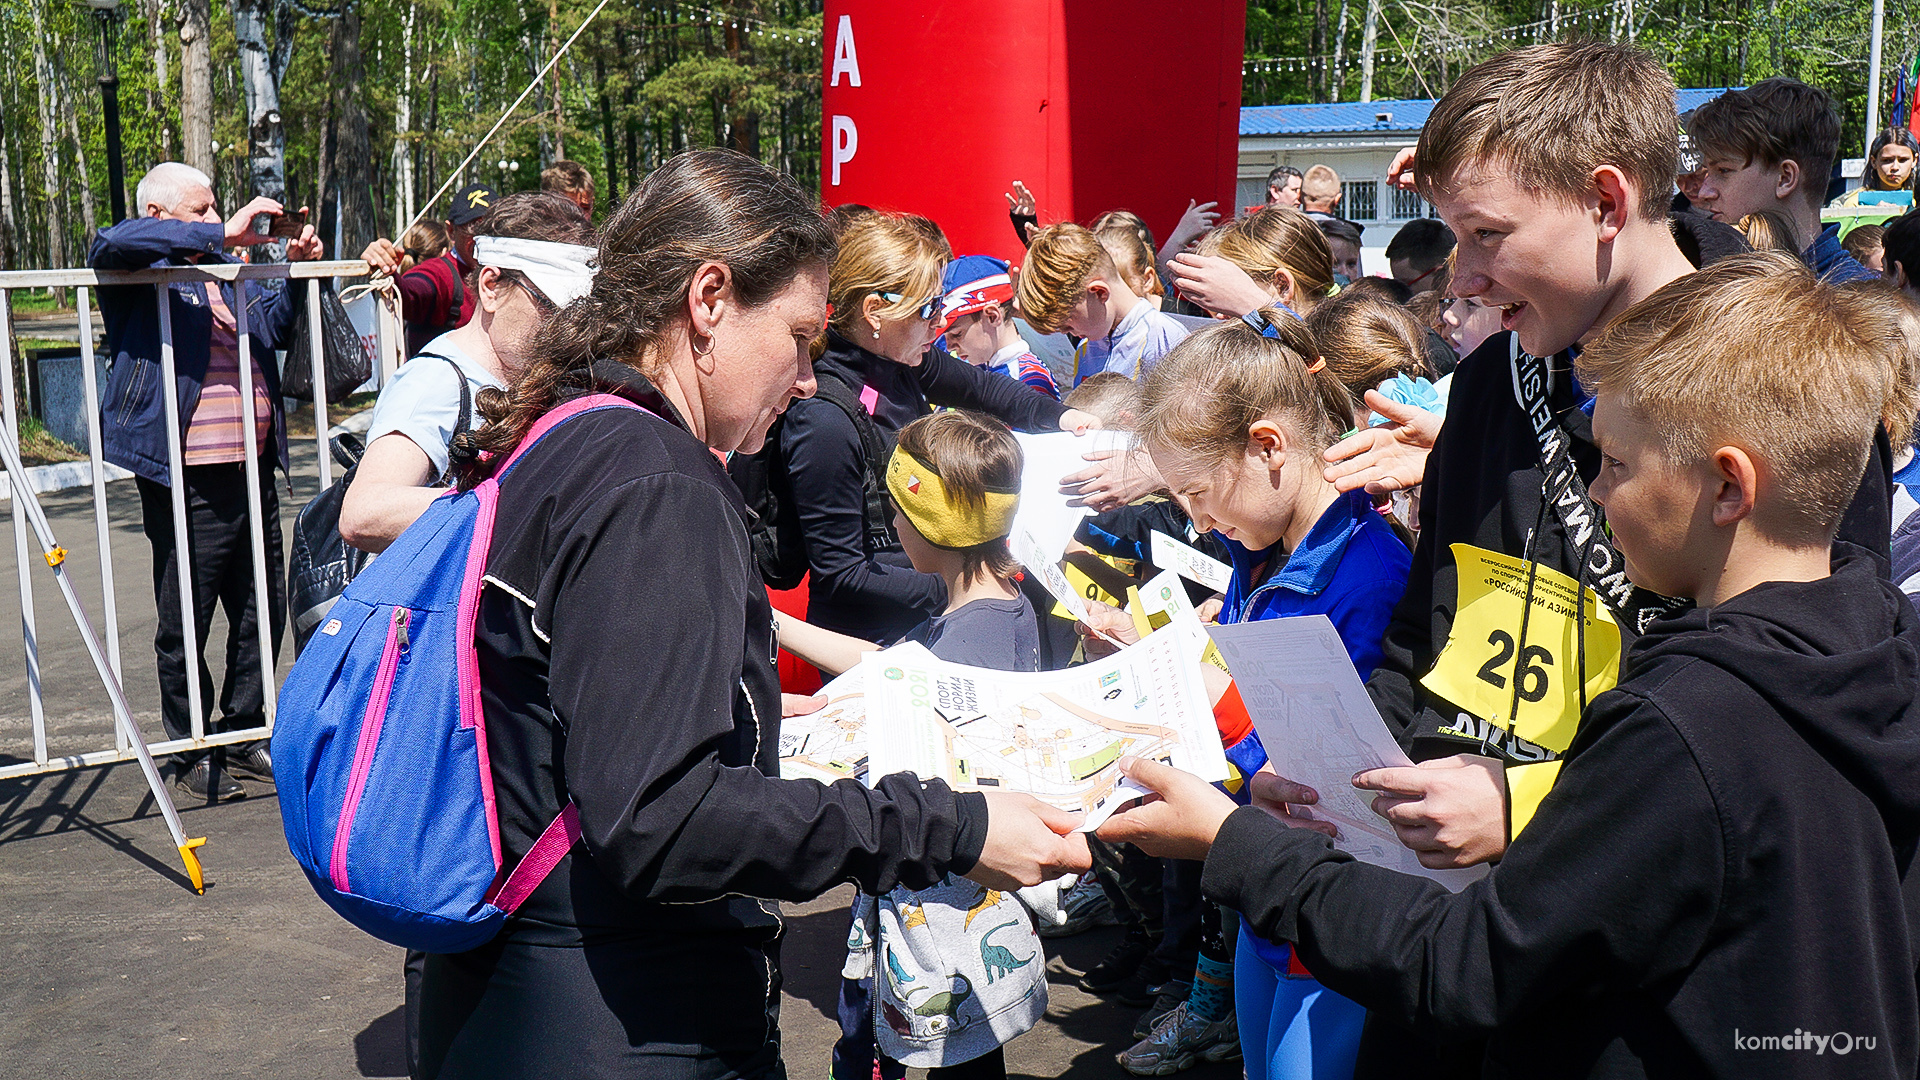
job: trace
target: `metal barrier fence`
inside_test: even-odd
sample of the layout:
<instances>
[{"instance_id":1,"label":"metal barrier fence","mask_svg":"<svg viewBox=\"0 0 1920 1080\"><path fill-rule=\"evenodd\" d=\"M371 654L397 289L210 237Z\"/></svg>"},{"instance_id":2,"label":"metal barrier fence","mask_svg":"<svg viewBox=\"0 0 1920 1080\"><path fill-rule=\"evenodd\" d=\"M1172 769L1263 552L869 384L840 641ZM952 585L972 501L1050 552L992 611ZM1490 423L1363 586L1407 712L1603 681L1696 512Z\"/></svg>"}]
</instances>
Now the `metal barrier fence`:
<instances>
[{"instance_id":1,"label":"metal barrier fence","mask_svg":"<svg viewBox=\"0 0 1920 1080\"><path fill-rule=\"evenodd\" d=\"M258 456L249 454L245 463L254 596L265 713L265 726L208 735L196 659L200 653L196 620L190 616L195 592L186 514L182 432L171 321L170 286L178 282L304 281L314 396L313 405L319 489L332 484L322 335L321 279L366 276L368 264L357 260L254 265L223 263L114 272L79 269L0 272L0 415L9 438L18 446L20 431L15 389L12 292L19 289L76 288L95 531L99 548L106 650L114 679L124 686L101 440L101 399L95 367L92 290L104 286L153 284L161 336L160 366L166 417L174 541L186 660L190 737L149 743L152 754L160 755L261 739L271 735L276 695L270 613L272 590L285 584L267 581ZM74 769L135 759L126 735L109 715L102 724L114 732L111 747L58 757L49 756L32 585L33 564L40 558L29 551L28 522L17 499L11 507L33 742L33 761L0 766L0 779ZM236 323L243 432L256 429L248 306L242 294L232 308Z\"/></svg>"}]
</instances>

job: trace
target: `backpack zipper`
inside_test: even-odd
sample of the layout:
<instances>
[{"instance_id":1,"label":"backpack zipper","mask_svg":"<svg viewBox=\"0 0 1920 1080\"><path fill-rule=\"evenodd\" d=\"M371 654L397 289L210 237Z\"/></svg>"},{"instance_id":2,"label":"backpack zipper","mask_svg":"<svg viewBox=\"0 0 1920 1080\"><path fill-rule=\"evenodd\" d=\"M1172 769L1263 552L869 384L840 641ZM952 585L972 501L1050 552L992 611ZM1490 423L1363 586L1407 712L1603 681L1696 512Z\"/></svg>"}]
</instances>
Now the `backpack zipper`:
<instances>
[{"instance_id":1,"label":"backpack zipper","mask_svg":"<svg viewBox=\"0 0 1920 1080\"><path fill-rule=\"evenodd\" d=\"M408 629L411 612L407 607L395 606L391 617L385 646L360 729L346 792L337 824L330 861L330 877L333 888L344 893L351 892L348 873L348 844L353 822L370 773L398 667L410 644Z\"/></svg>"}]
</instances>

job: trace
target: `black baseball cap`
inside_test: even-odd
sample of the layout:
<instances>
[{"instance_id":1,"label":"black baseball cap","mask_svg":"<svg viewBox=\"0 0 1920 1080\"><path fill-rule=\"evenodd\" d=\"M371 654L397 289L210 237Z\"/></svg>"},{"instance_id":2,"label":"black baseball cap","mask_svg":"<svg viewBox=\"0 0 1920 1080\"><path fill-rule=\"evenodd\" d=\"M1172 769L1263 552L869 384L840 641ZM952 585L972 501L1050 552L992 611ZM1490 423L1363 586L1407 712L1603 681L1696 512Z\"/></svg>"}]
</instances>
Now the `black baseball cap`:
<instances>
[{"instance_id":1,"label":"black baseball cap","mask_svg":"<svg viewBox=\"0 0 1920 1080\"><path fill-rule=\"evenodd\" d=\"M461 189L453 196L450 210L446 220L451 225L466 225L483 216L490 210L497 197L493 189L483 184L472 184Z\"/></svg>"}]
</instances>

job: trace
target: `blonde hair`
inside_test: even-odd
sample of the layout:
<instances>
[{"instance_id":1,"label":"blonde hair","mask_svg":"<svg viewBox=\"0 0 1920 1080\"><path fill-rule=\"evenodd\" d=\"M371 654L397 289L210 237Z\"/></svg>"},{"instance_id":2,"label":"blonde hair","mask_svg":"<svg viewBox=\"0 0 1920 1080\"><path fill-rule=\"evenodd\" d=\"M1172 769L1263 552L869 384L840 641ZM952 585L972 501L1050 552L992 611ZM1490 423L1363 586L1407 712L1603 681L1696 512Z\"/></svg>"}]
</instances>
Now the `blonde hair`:
<instances>
[{"instance_id":1,"label":"blonde hair","mask_svg":"<svg viewBox=\"0 0 1920 1080\"><path fill-rule=\"evenodd\" d=\"M1258 283L1278 290L1278 276L1283 269L1294 281L1294 294L1288 303L1304 316L1334 289L1331 249L1324 234L1307 214L1290 208L1268 207L1236 222L1216 228L1201 239L1198 249L1201 254L1216 254L1237 265Z\"/></svg>"},{"instance_id":2,"label":"blonde hair","mask_svg":"<svg viewBox=\"0 0 1920 1080\"><path fill-rule=\"evenodd\" d=\"M1766 209L1750 213L1739 219L1738 226L1752 250L1768 250L1795 253L1799 250L1794 241L1791 223L1784 214L1776 210Z\"/></svg>"},{"instance_id":3,"label":"blonde hair","mask_svg":"<svg viewBox=\"0 0 1920 1080\"><path fill-rule=\"evenodd\" d=\"M1164 295L1164 289L1159 278L1150 232L1137 216L1128 211L1108 211L1095 219L1091 229L1130 290L1140 296Z\"/></svg>"},{"instance_id":4,"label":"blonde hair","mask_svg":"<svg viewBox=\"0 0 1920 1080\"><path fill-rule=\"evenodd\" d=\"M1238 318L1197 332L1184 339L1148 371L1141 389L1141 406L1136 431L1143 444L1170 450L1209 468L1245 452L1253 423L1272 418L1288 427L1303 451L1317 456L1353 425L1353 405L1347 389L1320 360L1306 324L1289 314L1270 307L1262 312L1281 336L1270 339Z\"/></svg>"},{"instance_id":5,"label":"blonde hair","mask_svg":"<svg viewBox=\"0 0 1920 1080\"><path fill-rule=\"evenodd\" d=\"M1022 450L1006 426L987 416L959 410L931 414L912 421L899 431L898 447L938 474L950 502L962 511L976 517L986 514L988 493L1018 492L1023 464ZM962 556L961 578L964 585L989 575L1005 581L1020 570L1010 551L1005 535L969 547L953 549Z\"/></svg>"},{"instance_id":6,"label":"blonde hair","mask_svg":"<svg viewBox=\"0 0 1920 1080\"><path fill-rule=\"evenodd\" d=\"M1140 386L1132 378L1119 372L1101 371L1088 376L1063 397L1061 402L1065 407L1095 415L1108 430L1131 430L1135 425L1140 408Z\"/></svg>"},{"instance_id":7,"label":"blonde hair","mask_svg":"<svg viewBox=\"0 0 1920 1080\"><path fill-rule=\"evenodd\" d=\"M869 295L888 292L902 297L880 309L881 318L891 321L915 316L920 305L938 292L945 258L935 241L913 222L898 215L875 212L853 219L842 233L837 254L830 269L829 300L833 313L829 324L850 340L857 337L856 331L864 317L864 302Z\"/></svg>"},{"instance_id":8,"label":"blonde hair","mask_svg":"<svg viewBox=\"0 0 1920 1080\"><path fill-rule=\"evenodd\" d=\"M1582 199L1593 190L1594 169L1611 164L1631 179L1638 190L1637 214L1646 221L1664 221L1678 164L1678 128L1674 82L1666 67L1648 52L1630 45L1597 43L1549 43L1502 53L1464 72L1432 110L1418 142L1414 165L1421 195L1435 202L1463 167L1492 168L1518 186L1569 201Z\"/></svg>"},{"instance_id":9,"label":"blonde hair","mask_svg":"<svg viewBox=\"0 0 1920 1080\"><path fill-rule=\"evenodd\" d=\"M1303 176L1301 196L1303 202L1310 199L1317 202L1335 199L1341 195L1342 191L1340 177L1334 169L1323 164L1315 164L1307 169Z\"/></svg>"},{"instance_id":10,"label":"blonde hair","mask_svg":"<svg viewBox=\"0 0 1920 1080\"><path fill-rule=\"evenodd\" d=\"M1350 392L1355 412L1364 409L1364 393L1396 375L1432 378L1434 374L1426 355L1427 330L1410 311L1378 297L1344 294L1317 307L1305 322L1328 368Z\"/></svg>"},{"instance_id":11,"label":"blonde hair","mask_svg":"<svg viewBox=\"0 0 1920 1080\"><path fill-rule=\"evenodd\" d=\"M1577 375L1589 392L1616 396L1619 406L1648 421L1659 433L1666 458L1678 465L1695 465L1721 445L1737 445L1756 459L1770 482L1758 495L1752 519L1758 532L1781 544L1829 544L1861 483L1876 429L1891 412L1905 412L1905 428L1912 424L1911 344L1900 322L1877 290L1841 288L1818 280L1797 257L1783 252L1755 252L1725 258L1669 284L1626 311L1575 359Z\"/></svg>"},{"instance_id":12,"label":"blonde hair","mask_svg":"<svg viewBox=\"0 0 1920 1080\"><path fill-rule=\"evenodd\" d=\"M1016 293L1019 310L1031 326L1043 333L1061 333L1068 315L1092 280L1104 277L1119 277L1113 258L1092 231L1071 223L1061 223L1044 228L1032 236L1027 258L1019 273Z\"/></svg>"}]
</instances>

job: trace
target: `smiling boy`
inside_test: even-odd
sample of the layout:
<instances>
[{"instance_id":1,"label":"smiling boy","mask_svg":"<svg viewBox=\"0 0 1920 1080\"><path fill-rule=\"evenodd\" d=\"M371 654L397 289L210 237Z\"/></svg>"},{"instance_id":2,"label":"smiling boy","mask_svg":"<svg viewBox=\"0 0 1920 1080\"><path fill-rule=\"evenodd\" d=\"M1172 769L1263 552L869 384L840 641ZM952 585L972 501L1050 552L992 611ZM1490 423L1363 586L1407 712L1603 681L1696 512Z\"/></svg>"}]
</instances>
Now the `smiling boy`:
<instances>
[{"instance_id":1,"label":"smiling boy","mask_svg":"<svg viewBox=\"0 0 1920 1080\"><path fill-rule=\"evenodd\" d=\"M1893 353L1905 346L1895 315L1873 294L1820 283L1789 254L1739 255L1668 285L1633 307L1581 354L1576 372L1596 396L1592 427L1604 458L1593 484L1634 582L1699 606L1651 624L1631 649L1620 684L1588 705L1557 784L1491 874L1461 891L1352 860L1319 832L1286 827L1287 807L1313 794L1269 774L1254 777L1255 807L1238 808L1198 778L1133 758L1122 766L1165 797L1111 817L1098 834L1168 857L1204 857L1206 895L1242 912L1251 933L1293 943L1321 983L1437 1044L1486 1043L1476 1076L1911 1077L1920 1063L1920 1017L1914 978L1920 912L1908 896L1920 822L1920 621L1866 553L1834 539L1884 414L1914 405L1895 380ZM1805 379L1799 358L1811 353L1827 362L1820 380Z\"/></svg>"}]
</instances>

